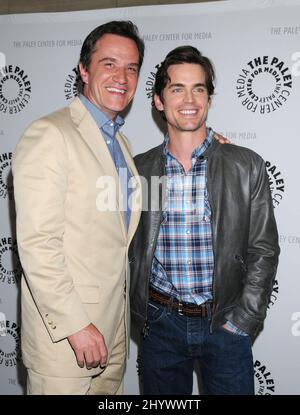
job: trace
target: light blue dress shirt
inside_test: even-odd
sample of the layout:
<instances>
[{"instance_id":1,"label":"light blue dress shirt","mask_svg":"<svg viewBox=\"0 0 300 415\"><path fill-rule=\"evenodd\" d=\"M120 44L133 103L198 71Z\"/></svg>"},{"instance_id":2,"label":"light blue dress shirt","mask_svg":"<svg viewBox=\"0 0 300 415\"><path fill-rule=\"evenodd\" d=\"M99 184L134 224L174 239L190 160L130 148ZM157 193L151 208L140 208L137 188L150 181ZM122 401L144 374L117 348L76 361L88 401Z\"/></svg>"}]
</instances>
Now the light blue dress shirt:
<instances>
[{"instance_id":1,"label":"light blue dress shirt","mask_svg":"<svg viewBox=\"0 0 300 415\"><path fill-rule=\"evenodd\" d=\"M132 190L128 185L132 175L129 169L119 143L116 137L116 135L119 129L124 123L124 119L118 115L115 121L112 120L97 107L87 99L84 95L80 95L79 97L81 101L85 106L95 121L102 134L118 173L120 182L121 189L123 196L123 207L127 230L129 226L131 214L131 208L129 203Z\"/></svg>"}]
</instances>

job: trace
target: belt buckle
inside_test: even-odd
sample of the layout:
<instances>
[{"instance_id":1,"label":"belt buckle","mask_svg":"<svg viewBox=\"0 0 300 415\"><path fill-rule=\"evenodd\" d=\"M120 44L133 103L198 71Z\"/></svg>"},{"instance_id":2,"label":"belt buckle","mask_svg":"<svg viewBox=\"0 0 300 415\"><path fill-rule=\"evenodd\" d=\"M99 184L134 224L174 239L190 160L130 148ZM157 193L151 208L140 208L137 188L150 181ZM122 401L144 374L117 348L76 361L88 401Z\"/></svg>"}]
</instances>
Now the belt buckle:
<instances>
[{"instance_id":1,"label":"belt buckle","mask_svg":"<svg viewBox=\"0 0 300 415\"><path fill-rule=\"evenodd\" d=\"M181 302L178 302L178 313L179 315L183 315L183 311L182 306L183 306Z\"/></svg>"}]
</instances>

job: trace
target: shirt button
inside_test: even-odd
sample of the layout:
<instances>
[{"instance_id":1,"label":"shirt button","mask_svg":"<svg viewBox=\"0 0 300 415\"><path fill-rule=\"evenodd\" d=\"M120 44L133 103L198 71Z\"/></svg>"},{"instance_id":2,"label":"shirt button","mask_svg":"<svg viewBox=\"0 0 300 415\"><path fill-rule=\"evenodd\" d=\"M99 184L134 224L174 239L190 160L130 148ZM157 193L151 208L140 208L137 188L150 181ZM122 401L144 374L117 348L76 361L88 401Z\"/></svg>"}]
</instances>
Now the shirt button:
<instances>
[{"instance_id":1,"label":"shirt button","mask_svg":"<svg viewBox=\"0 0 300 415\"><path fill-rule=\"evenodd\" d=\"M113 127L114 125L113 121L111 124L110 122L110 126Z\"/></svg>"},{"instance_id":2,"label":"shirt button","mask_svg":"<svg viewBox=\"0 0 300 415\"><path fill-rule=\"evenodd\" d=\"M186 234L190 234L190 230L188 228L186 231Z\"/></svg>"},{"instance_id":3,"label":"shirt button","mask_svg":"<svg viewBox=\"0 0 300 415\"><path fill-rule=\"evenodd\" d=\"M189 258L187 261L188 266L189 265L191 264L191 260Z\"/></svg>"},{"instance_id":4,"label":"shirt button","mask_svg":"<svg viewBox=\"0 0 300 415\"><path fill-rule=\"evenodd\" d=\"M112 142L109 140L106 141L108 145L109 144Z\"/></svg>"}]
</instances>

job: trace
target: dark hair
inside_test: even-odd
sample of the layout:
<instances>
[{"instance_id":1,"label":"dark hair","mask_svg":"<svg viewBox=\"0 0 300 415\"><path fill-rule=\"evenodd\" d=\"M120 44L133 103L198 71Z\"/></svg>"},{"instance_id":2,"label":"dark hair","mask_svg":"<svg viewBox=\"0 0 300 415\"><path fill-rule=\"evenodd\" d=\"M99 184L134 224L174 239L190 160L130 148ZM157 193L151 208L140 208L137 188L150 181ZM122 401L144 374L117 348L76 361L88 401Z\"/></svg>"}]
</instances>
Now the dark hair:
<instances>
[{"instance_id":1,"label":"dark hair","mask_svg":"<svg viewBox=\"0 0 300 415\"><path fill-rule=\"evenodd\" d=\"M130 21L111 21L95 28L86 38L83 43L80 54L80 62L85 69L87 69L91 61L91 57L95 49L95 44L100 38L106 34L112 34L132 39L136 44L138 49L139 55L139 70L142 65L144 56L144 50L145 48L144 41L140 38L137 26Z\"/></svg>"},{"instance_id":2,"label":"dark hair","mask_svg":"<svg viewBox=\"0 0 300 415\"><path fill-rule=\"evenodd\" d=\"M215 72L212 64L210 60L206 57L202 55L200 51L196 48L192 46L181 46L174 49L168 53L166 57L157 70L154 87L154 93L158 95L163 103L163 91L170 79L168 74L168 70L169 66L173 65L186 63L199 64L203 68L205 75L205 82L209 97L214 94L214 88Z\"/></svg>"}]
</instances>

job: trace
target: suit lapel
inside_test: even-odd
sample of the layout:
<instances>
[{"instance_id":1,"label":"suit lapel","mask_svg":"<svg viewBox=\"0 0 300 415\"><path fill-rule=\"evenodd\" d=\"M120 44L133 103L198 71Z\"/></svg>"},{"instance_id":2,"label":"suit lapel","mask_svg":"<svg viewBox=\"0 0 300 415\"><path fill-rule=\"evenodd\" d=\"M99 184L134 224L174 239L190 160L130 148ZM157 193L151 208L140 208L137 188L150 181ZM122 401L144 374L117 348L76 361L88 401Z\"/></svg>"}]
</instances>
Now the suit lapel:
<instances>
[{"instance_id":1,"label":"suit lapel","mask_svg":"<svg viewBox=\"0 0 300 415\"><path fill-rule=\"evenodd\" d=\"M129 224L127 240L128 244L129 245L138 225L141 213L141 184L138 172L136 168L132 157L131 152L127 144L125 137L121 133L117 133L117 138L123 153L128 167L131 172L132 176L131 183L133 184L134 194L134 199L139 203L136 203L131 212L130 224Z\"/></svg>"},{"instance_id":2,"label":"suit lapel","mask_svg":"<svg viewBox=\"0 0 300 415\"><path fill-rule=\"evenodd\" d=\"M82 103L79 98L76 98L70 105L71 116L82 138L98 161L103 167L106 175L113 178L116 186L116 206L120 215L121 228L125 238L127 239L127 233L125 223L124 214L122 210L120 210L119 199L120 189L119 176L112 158L105 142L104 138L94 120L86 108Z\"/></svg>"}]
</instances>

